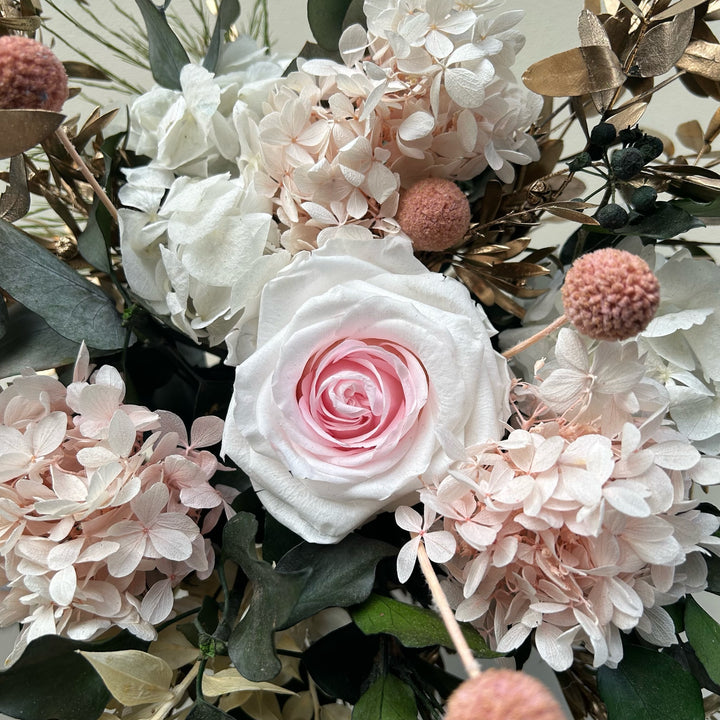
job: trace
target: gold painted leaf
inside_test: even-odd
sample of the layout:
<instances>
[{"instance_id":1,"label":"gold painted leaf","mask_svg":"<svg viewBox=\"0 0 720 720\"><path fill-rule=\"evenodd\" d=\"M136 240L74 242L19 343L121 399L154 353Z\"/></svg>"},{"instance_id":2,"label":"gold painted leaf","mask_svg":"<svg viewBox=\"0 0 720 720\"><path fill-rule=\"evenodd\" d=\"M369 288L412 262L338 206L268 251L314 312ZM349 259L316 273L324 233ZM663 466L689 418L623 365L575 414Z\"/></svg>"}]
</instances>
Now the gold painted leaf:
<instances>
[{"instance_id":1,"label":"gold painted leaf","mask_svg":"<svg viewBox=\"0 0 720 720\"><path fill-rule=\"evenodd\" d=\"M578 32L582 46L601 46L610 47L610 42L606 31L595 13L585 10L581 12L578 21Z\"/></svg>"},{"instance_id":2,"label":"gold painted leaf","mask_svg":"<svg viewBox=\"0 0 720 720\"><path fill-rule=\"evenodd\" d=\"M720 133L720 108L717 108L714 113L705 132L704 140L710 145Z\"/></svg>"},{"instance_id":3,"label":"gold painted leaf","mask_svg":"<svg viewBox=\"0 0 720 720\"><path fill-rule=\"evenodd\" d=\"M173 671L164 660L138 650L124 650L111 652L96 652L78 651L93 667L101 677L107 688L116 700L126 706L131 706L164 701L170 697L169 689L172 681Z\"/></svg>"},{"instance_id":4,"label":"gold painted leaf","mask_svg":"<svg viewBox=\"0 0 720 720\"><path fill-rule=\"evenodd\" d=\"M104 71L97 67L84 62L74 61L64 61L63 65L67 75L71 77L96 80L105 81L110 81L110 79Z\"/></svg>"},{"instance_id":5,"label":"gold painted leaf","mask_svg":"<svg viewBox=\"0 0 720 720\"><path fill-rule=\"evenodd\" d=\"M0 27L8 30L24 32L33 32L40 28L42 21L39 16L24 16L22 17L0 17Z\"/></svg>"},{"instance_id":6,"label":"gold painted leaf","mask_svg":"<svg viewBox=\"0 0 720 720\"><path fill-rule=\"evenodd\" d=\"M578 33L583 47L594 46L599 46L611 48L611 44L609 38L605 29L597 16L588 10L584 10L580 15L578 22ZM615 94L615 89L611 89L591 94L591 98L597 111L602 114L611 104Z\"/></svg>"},{"instance_id":7,"label":"gold painted leaf","mask_svg":"<svg viewBox=\"0 0 720 720\"><path fill-rule=\"evenodd\" d=\"M653 22L657 22L669 19L677 15L682 12L690 10L706 1L704 0L680 0L663 11L653 15L651 19Z\"/></svg>"},{"instance_id":8,"label":"gold painted leaf","mask_svg":"<svg viewBox=\"0 0 720 720\"><path fill-rule=\"evenodd\" d=\"M636 101L629 105L620 109L620 110L607 118L606 121L614 125L617 131L631 127L637 124L648 106L647 102Z\"/></svg>"},{"instance_id":9,"label":"gold painted leaf","mask_svg":"<svg viewBox=\"0 0 720 720\"><path fill-rule=\"evenodd\" d=\"M276 694L295 695L293 691L287 689L269 682L253 682L240 675L236 669L231 667L220 671L213 675L203 674L202 685L203 694L209 697L215 697L235 692L271 692Z\"/></svg>"},{"instance_id":10,"label":"gold painted leaf","mask_svg":"<svg viewBox=\"0 0 720 720\"><path fill-rule=\"evenodd\" d=\"M24 155L18 155L11 158L9 170L9 185L5 191L0 197L0 218L8 222L14 222L25 216L30 208L31 201L28 186Z\"/></svg>"},{"instance_id":11,"label":"gold painted leaf","mask_svg":"<svg viewBox=\"0 0 720 720\"><path fill-rule=\"evenodd\" d=\"M565 207L555 205L543 206L543 208L546 212L566 220L579 223L586 225L591 225L598 226L599 222L594 218L576 210Z\"/></svg>"},{"instance_id":12,"label":"gold painted leaf","mask_svg":"<svg viewBox=\"0 0 720 720\"><path fill-rule=\"evenodd\" d=\"M1 109L0 114L0 126L3 130L0 134L0 160L18 155L37 145L55 132L65 118L63 114L42 110L12 109Z\"/></svg>"},{"instance_id":13,"label":"gold painted leaf","mask_svg":"<svg viewBox=\"0 0 720 720\"><path fill-rule=\"evenodd\" d=\"M610 48L602 46L588 46L581 48L577 48L553 55L530 66L523 75L523 81L529 89L539 94L557 97L573 97L615 88L623 84L625 77L621 69L618 58Z\"/></svg>"},{"instance_id":14,"label":"gold painted leaf","mask_svg":"<svg viewBox=\"0 0 720 720\"><path fill-rule=\"evenodd\" d=\"M694 11L691 9L677 15L671 20L654 26L639 40L633 64L628 73L632 76L650 77L663 74L671 69L683 55L690 41L694 22Z\"/></svg>"},{"instance_id":15,"label":"gold painted leaf","mask_svg":"<svg viewBox=\"0 0 720 720\"><path fill-rule=\"evenodd\" d=\"M716 81L720 81L720 45L700 40L693 40L687 47L685 51L676 64L678 68L682 69L694 74Z\"/></svg>"},{"instance_id":16,"label":"gold painted leaf","mask_svg":"<svg viewBox=\"0 0 720 720\"><path fill-rule=\"evenodd\" d=\"M683 123L677 127L676 134L682 144L696 152L700 152L703 148L705 144L704 135L702 128L697 120L694 119Z\"/></svg>"}]
</instances>

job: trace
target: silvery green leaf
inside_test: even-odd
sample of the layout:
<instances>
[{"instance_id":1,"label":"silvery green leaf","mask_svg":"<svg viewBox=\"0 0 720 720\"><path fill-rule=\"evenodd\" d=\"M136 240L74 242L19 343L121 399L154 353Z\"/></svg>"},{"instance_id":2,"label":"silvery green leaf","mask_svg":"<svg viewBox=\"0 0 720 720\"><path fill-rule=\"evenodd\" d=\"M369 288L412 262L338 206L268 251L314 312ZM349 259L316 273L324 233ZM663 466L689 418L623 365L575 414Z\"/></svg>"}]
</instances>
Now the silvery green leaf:
<instances>
[{"instance_id":1,"label":"silvery green leaf","mask_svg":"<svg viewBox=\"0 0 720 720\"><path fill-rule=\"evenodd\" d=\"M98 286L94 285L48 251L42 248L30 237L8 223L0 220L0 286L19 302L38 314L58 333L67 339L80 343L83 339L92 348L111 350L123 347L126 333L114 303Z\"/></svg>"}]
</instances>

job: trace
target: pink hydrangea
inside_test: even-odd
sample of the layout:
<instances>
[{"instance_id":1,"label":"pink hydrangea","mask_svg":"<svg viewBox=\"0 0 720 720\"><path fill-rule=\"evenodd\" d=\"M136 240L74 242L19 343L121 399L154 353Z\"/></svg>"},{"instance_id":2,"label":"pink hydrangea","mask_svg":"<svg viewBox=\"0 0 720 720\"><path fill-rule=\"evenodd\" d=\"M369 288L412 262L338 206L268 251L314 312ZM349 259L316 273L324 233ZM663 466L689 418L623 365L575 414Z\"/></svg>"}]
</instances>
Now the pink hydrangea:
<instances>
[{"instance_id":1,"label":"pink hydrangea","mask_svg":"<svg viewBox=\"0 0 720 720\"><path fill-rule=\"evenodd\" d=\"M541 99L520 89L509 71L523 38L513 30L523 13L507 12L493 18L479 8L459 9L451 2L435 3L431 9L419 1L378 0L364 5L369 31L357 24L347 28L339 42L344 65L322 58L300 63L300 70L279 81L268 97L260 122L244 116L242 126L244 141L239 165L249 171L258 192L272 198L283 230L282 243L289 250L311 249L341 226L358 224L380 235L399 232L397 217L400 190L428 177L467 181L490 167L504 183L514 180L514 166L527 164L539 157L536 143L527 131L541 109Z\"/></svg>"},{"instance_id":2,"label":"pink hydrangea","mask_svg":"<svg viewBox=\"0 0 720 720\"><path fill-rule=\"evenodd\" d=\"M648 640L663 647L677 641L673 622L663 607L705 587L706 571L702 546L717 545L718 519L697 509L697 501L690 500L691 481L703 473L703 458L690 442L665 422L667 403L662 388L643 378L636 378L636 395L628 396L629 388L619 382L617 357L609 350L620 345L603 343L589 353L582 343L576 345L574 375L567 369L564 384L568 395L556 410L550 409L543 385L557 383L556 370L540 385L518 384L513 393L519 427L502 440L483 443L467 449L446 475L419 493L425 507L442 518L441 530L453 535L457 551L444 563L449 575L448 589L458 620L476 623L500 653L516 649L534 632L534 643L544 660L559 672L573 663L573 645L583 644L593 653L595 666L617 664L623 656L620 632L635 629ZM581 381L590 366L598 379L598 386ZM618 421L608 430L602 418L611 411ZM567 350L574 333L568 331L557 344ZM632 343L622 348L637 358Z\"/></svg>"},{"instance_id":3,"label":"pink hydrangea","mask_svg":"<svg viewBox=\"0 0 720 720\"><path fill-rule=\"evenodd\" d=\"M104 365L91 376L87 350L82 347L72 382L67 388L56 379L27 372L0 394L0 583L6 587L0 612L0 627L19 622L24 626L10 659L16 659L28 643L41 635L58 634L85 641L112 627L126 628L144 640L155 637L154 625L170 617L173 606L173 588L191 572L206 578L213 570L213 548L203 534L212 528L234 495L233 490L208 483L220 466L212 454L202 448L219 442L224 422L216 418L199 418L193 425L190 443L181 420L174 415L124 403L125 386L118 371ZM204 510L208 509L202 529L198 525Z\"/></svg>"}]
</instances>

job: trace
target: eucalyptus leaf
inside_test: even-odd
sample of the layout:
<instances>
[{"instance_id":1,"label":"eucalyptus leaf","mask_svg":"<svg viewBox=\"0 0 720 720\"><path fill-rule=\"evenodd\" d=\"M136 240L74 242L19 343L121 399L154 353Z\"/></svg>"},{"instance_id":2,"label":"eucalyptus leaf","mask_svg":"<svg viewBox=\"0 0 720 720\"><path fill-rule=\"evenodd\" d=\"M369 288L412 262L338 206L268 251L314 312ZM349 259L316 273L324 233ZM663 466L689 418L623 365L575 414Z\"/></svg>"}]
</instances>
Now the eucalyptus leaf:
<instances>
[{"instance_id":1,"label":"eucalyptus leaf","mask_svg":"<svg viewBox=\"0 0 720 720\"><path fill-rule=\"evenodd\" d=\"M603 665L598 672L598 692L608 709L608 720L704 720L705 716L701 689L696 679L669 656L652 650L633 646L625 646L623 659L615 670Z\"/></svg>"},{"instance_id":2,"label":"eucalyptus leaf","mask_svg":"<svg viewBox=\"0 0 720 720\"><path fill-rule=\"evenodd\" d=\"M647 31L639 41L632 65L628 72L629 76L654 77L666 73L678 62L683 55L691 37L694 21L694 10L690 9L677 15L670 20L654 26Z\"/></svg>"},{"instance_id":3,"label":"eucalyptus leaf","mask_svg":"<svg viewBox=\"0 0 720 720\"><path fill-rule=\"evenodd\" d=\"M240 5L238 0L221 0L211 40L205 57L203 61L203 65L209 72L215 72L221 46L225 35L240 15Z\"/></svg>"},{"instance_id":4,"label":"eucalyptus leaf","mask_svg":"<svg viewBox=\"0 0 720 720\"><path fill-rule=\"evenodd\" d=\"M213 706L201 698L197 698L185 720L234 720L233 716L229 715L217 707Z\"/></svg>"},{"instance_id":5,"label":"eucalyptus leaf","mask_svg":"<svg viewBox=\"0 0 720 720\"><path fill-rule=\"evenodd\" d=\"M342 33L344 20L351 5L351 0L308 0L307 7L307 16L313 36L319 45L327 51L337 51L340 37Z\"/></svg>"},{"instance_id":6,"label":"eucalyptus leaf","mask_svg":"<svg viewBox=\"0 0 720 720\"><path fill-rule=\"evenodd\" d=\"M273 640L275 630L284 625L301 593L305 578L304 573L283 574L277 573L270 564L258 559L255 547L255 538L258 526L255 517L249 513L239 512L226 524L223 534L223 551L227 557L236 562L252 584L252 595L247 612L232 631L228 643L228 654L239 673L251 681L267 681L275 677L281 669L281 663L276 653Z\"/></svg>"},{"instance_id":7,"label":"eucalyptus leaf","mask_svg":"<svg viewBox=\"0 0 720 720\"><path fill-rule=\"evenodd\" d=\"M7 334L9 323L9 312L4 297L0 293L0 340ZM0 358L4 357L3 356L0 350ZM8 377L6 375L0 377Z\"/></svg>"},{"instance_id":8,"label":"eucalyptus leaf","mask_svg":"<svg viewBox=\"0 0 720 720\"><path fill-rule=\"evenodd\" d=\"M58 334L38 315L19 304L14 304L7 312L6 331L0 334L0 377L4 378L19 374L26 368L31 368L37 371L60 367L74 362L81 345ZM4 325L0 316L0 329Z\"/></svg>"},{"instance_id":9,"label":"eucalyptus leaf","mask_svg":"<svg viewBox=\"0 0 720 720\"><path fill-rule=\"evenodd\" d=\"M354 24L359 24L366 28L366 17L363 8L364 4L364 0L351 0L347 11L343 20L342 30Z\"/></svg>"},{"instance_id":10,"label":"eucalyptus leaf","mask_svg":"<svg viewBox=\"0 0 720 720\"><path fill-rule=\"evenodd\" d=\"M153 78L163 87L176 90L181 90L180 77L181 69L190 62L188 55L177 37L171 29L167 21L163 7L159 8L150 0L134 0L140 10L147 29L149 48L149 59Z\"/></svg>"},{"instance_id":11,"label":"eucalyptus leaf","mask_svg":"<svg viewBox=\"0 0 720 720\"><path fill-rule=\"evenodd\" d=\"M352 714L352 720L417 720L417 708L413 691L408 685L393 675L386 674L376 680L362 696L354 707Z\"/></svg>"},{"instance_id":12,"label":"eucalyptus leaf","mask_svg":"<svg viewBox=\"0 0 720 720\"><path fill-rule=\"evenodd\" d=\"M660 202L657 210L651 215L639 215L635 217L625 226L615 231L619 234L630 235L638 235L656 240L673 238L693 228L704 227L704 223L675 203Z\"/></svg>"},{"instance_id":13,"label":"eucalyptus leaf","mask_svg":"<svg viewBox=\"0 0 720 720\"><path fill-rule=\"evenodd\" d=\"M14 155L10 160L9 175L9 185L5 191L0 197L0 218L12 223L25 216L30 208L31 201L28 186L24 155Z\"/></svg>"},{"instance_id":14,"label":"eucalyptus leaf","mask_svg":"<svg viewBox=\"0 0 720 720\"><path fill-rule=\"evenodd\" d=\"M577 48L553 55L530 66L523 75L523 81L529 89L539 94L554 97L573 97L621 87L625 79L619 60L610 47L594 45Z\"/></svg>"},{"instance_id":15,"label":"eucalyptus leaf","mask_svg":"<svg viewBox=\"0 0 720 720\"><path fill-rule=\"evenodd\" d=\"M395 554L395 548L387 543L354 535L350 535L335 545L322 545L303 543L290 551L277 563L276 571L283 573L304 572L305 580L301 592L283 627L288 627L328 607L346 607L364 602L372 592L376 566L381 559Z\"/></svg>"},{"instance_id":16,"label":"eucalyptus leaf","mask_svg":"<svg viewBox=\"0 0 720 720\"><path fill-rule=\"evenodd\" d=\"M685 629L689 641L712 681L720 684L720 626L691 596L686 599L685 614Z\"/></svg>"},{"instance_id":17,"label":"eucalyptus leaf","mask_svg":"<svg viewBox=\"0 0 720 720\"><path fill-rule=\"evenodd\" d=\"M20 154L34 147L54 133L66 117L59 113L44 110L32 109L0 109L0 125L2 129L0 136L0 159L9 158Z\"/></svg>"},{"instance_id":18,"label":"eucalyptus leaf","mask_svg":"<svg viewBox=\"0 0 720 720\"><path fill-rule=\"evenodd\" d=\"M454 647L443 621L437 614L430 610L406 604L390 598L373 594L364 604L352 611L353 620L362 631L367 634L383 633L393 635L406 647L423 647L439 645L449 648ZM500 657L501 654L493 652L484 640L471 625L461 624L464 635L475 656L487 658Z\"/></svg>"},{"instance_id":19,"label":"eucalyptus leaf","mask_svg":"<svg viewBox=\"0 0 720 720\"><path fill-rule=\"evenodd\" d=\"M18 301L41 316L57 332L68 339L78 342L84 340L90 347L107 350L123 348L125 334L121 317L111 299L97 286L91 283L48 251L42 248L28 236L12 225L0 220L0 286Z\"/></svg>"},{"instance_id":20,"label":"eucalyptus leaf","mask_svg":"<svg viewBox=\"0 0 720 720\"><path fill-rule=\"evenodd\" d=\"M703 77L716 81L720 80L720 45L716 43L711 43L703 40L695 39L689 43L683 54L676 64L678 68Z\"/></svg>"}]
</instances>

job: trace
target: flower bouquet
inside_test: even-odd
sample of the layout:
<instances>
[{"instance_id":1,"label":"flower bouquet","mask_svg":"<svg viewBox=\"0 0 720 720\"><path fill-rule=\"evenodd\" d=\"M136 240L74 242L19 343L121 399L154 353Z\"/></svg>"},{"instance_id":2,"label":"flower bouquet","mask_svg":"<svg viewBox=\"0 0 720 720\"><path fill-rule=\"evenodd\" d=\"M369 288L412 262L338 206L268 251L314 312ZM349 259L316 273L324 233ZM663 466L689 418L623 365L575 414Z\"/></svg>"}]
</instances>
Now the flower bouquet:
<instances>
[{"instance_id":1,"label":"flower bouquet","mask_svg":"<svg viewBox=\"0 0 720 720\"><path fill-rule=\"evenodd\" d=\"M0 289L0 458L0 626L20 627L0 679L0 713L27 720L216 720L520 719L699 720L720 713L720 631L704 591L720 594L720 512L707 488L720 483L720 273L709 229L720 213L719 113L677 128L685 152L651 126L669 83L720 101L720 44L712 30L720 2L705 0L588 0L579 16L577 48L537 61L519 81L510 70L523 46L520 11L503 11L499 0L307 0L307 15L315 38L293 59L271 51L267 1L255 2L249 27L240 25L238 0L192 4L197 25L148 0L109 3L143 39L125 35L78 1L77 14L44 2L152 73L155 85L137 89L121 73L76 60L62 64L49 49L40 2L0 3ZM83 121L62 113L68 95L100 85L112 88L127 113L94 111ZM523 670L544 666L557 696Z\"/></svg>"}]
</instances>

